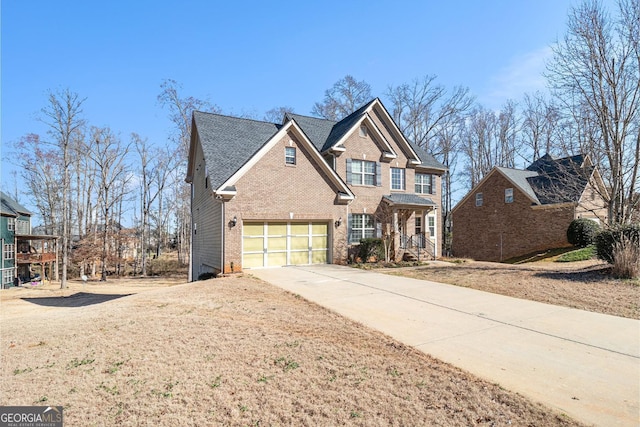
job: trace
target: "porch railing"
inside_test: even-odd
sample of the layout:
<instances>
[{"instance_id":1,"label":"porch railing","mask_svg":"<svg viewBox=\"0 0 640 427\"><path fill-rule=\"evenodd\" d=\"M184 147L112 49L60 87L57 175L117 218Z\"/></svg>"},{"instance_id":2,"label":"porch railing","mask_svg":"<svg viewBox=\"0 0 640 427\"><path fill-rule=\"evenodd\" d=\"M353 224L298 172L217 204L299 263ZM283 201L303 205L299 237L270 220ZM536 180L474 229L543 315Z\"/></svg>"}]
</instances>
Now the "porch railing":
<instances>
[{"instance_id":1,"label":"porch railing","mask_svg":"<svg viewBox=\"0 0 640 427\"><path fill-rule=\"evenodd\" d=\"M411 253L419 260L426 256L435 259L435 243L426 237L425 233L420 233L412 236L404 235L400 235L400 248Z\"/></svg>"}]
</instances>

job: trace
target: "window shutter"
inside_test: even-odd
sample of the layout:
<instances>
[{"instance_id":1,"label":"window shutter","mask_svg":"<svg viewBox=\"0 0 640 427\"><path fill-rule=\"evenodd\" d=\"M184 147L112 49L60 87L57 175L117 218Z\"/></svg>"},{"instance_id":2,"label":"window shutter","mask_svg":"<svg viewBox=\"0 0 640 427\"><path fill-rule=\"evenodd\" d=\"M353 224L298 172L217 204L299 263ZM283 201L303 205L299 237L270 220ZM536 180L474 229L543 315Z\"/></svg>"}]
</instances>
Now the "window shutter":
<instances>
[{"instance_id":1,"label":"window shutter","mask_svg":"<svg viewBox=\"0 0 640 427\"><path fill-rule=\"evenodd\" d=\"M382 187L381 170L381 164L380 162L376 162L376 186L380 187L381 185Z\"/></svg>"},{"instance_id":2,"label":"window shutter","mask_svg":"<svg viewBox=\"0 0 640 427\"><path fill-rule=\"evenodd\" d=\"M383 223L376 221L376 225L375 223L376 229L376 237L378 238L382 238L382 224Z\"/></svg>"},{"instance_id":3,"label":"window shutter","mask_svg":"<svg viewBox=\"0 0 640 427\"><path fill-rule=\"evenodd\" d=\"M346 183L350 185L352 184L352 159L348 158L346 160Z\"/></svg>"},{"instance_id":4,"label":"window shutter","mask_svg":"<svg viewBox=\"0 0 640 427\"><path fill-rule=\"evenodd\" d=\"M348 244L351 244L352 242L352 214L350 213L348 214L347 225L347 236Z\"/></svg>"},{"instance_id":5,"label":"window shutter","mask_svg":"<svg viewBox=\"0 0 640 427\"><path fill-rule=\"evenodd\" d=\"M432 174L430 175L431 185L431 194L436 194L436 176Z\"/></svg>"}]
</instances>

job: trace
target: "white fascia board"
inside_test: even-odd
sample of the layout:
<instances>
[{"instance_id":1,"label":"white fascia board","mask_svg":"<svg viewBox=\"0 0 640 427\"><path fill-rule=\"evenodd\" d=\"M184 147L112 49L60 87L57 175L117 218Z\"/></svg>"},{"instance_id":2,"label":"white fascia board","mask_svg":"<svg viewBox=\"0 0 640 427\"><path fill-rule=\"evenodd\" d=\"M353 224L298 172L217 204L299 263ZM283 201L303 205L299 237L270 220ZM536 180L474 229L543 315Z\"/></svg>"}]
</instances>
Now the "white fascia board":
<instances>
[{"instance_id":1,"label":"white fascia board","mask_svg":"<svg viewBox=\"0 0 640 427\"><path fill-rule=\"evenodd\" d=\"M422 162L417 154L413 149L400 130L395 122L381 103L382 102L377 98L368 109L369 112L377 105L380 112L381 111L385 117L388 123L390 123L397 135L396 135L405 146L405 147L412 155L415 159L410 159L410 163L415 164L421 164Z\"/></svg>"},{"instance_id":2,"label":"white fascia board","mask_svg":"<svg viewBox=\"0 0 640 427\"><path fill-rule=\"evenodd\" d=\"M331 150L334 150L342 148L342 152L346 150L344 147L344 143L349 136L364 123L368 124L370 128L372 128L385 146L387 150L383 150L383 154L390 153L394 156L390 158L396 158L397 156L384 136L366 112L362 118L355 123L349 131L344 134L342 138L331 147Z\"/></svg>"},{"instance_id":3,"label":"white fascia board","mask_svg":"<svg viewBox=\"0 0 640 427\"><path fill-rule=\"evenodd\" d=\"M305 144L310 153L335 184L338 186L341 191L349 195L353 196L352 192L337 174L327 163L317 149L311 142L295 121L295 119L291 119L263 145L263 147L253 156L235 173L222 184L214 193L222 195L232 193L235 197L236 192L224 191L225 188L232 186L252 168L256 165L259 160L268 152L286 135L289 130L293 131L299 139L302 144Z\"/></svg>"}]
</instances>

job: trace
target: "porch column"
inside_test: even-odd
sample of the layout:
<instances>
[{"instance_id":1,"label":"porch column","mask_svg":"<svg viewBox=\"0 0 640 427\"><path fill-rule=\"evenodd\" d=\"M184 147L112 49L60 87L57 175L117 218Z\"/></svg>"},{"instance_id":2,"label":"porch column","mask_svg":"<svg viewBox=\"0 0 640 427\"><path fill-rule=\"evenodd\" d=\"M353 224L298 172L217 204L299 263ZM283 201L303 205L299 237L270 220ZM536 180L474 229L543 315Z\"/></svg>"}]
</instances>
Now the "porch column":
<instances>
[{"instance_id":1,"label":"porch column","mask_svg":"<svg viewBox=\"0 0 640 427\"><path fill-rule=\"evenodd\" d=\"M394 207L392 216L393 218L393 248L392 246L393 259L395 262L398 258L398 254L400 246L400 236L399 232L398 211Z\"/></svg>"}]
</instances>

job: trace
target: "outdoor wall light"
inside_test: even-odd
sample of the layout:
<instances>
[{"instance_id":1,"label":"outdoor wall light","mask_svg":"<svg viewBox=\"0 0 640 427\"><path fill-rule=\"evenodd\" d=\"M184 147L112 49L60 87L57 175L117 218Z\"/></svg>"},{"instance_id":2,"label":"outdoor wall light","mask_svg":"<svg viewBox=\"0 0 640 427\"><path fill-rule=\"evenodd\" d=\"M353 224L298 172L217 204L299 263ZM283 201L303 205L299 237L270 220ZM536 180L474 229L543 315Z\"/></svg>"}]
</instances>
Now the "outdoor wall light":
<instances>
[{"instance_id":1,"label":"outdoor wall light","mask_svg":"<svg viewBox=\"0 0 640 427\"><path fill-rule=\"evenodd\" d=\"M334 222L336 223L334 223L336 228L338 228L342 223L342 217L339 218L339 219Z\"/></svg>"},{"instance_id":2,"label":"outdoor wall light","mask_svg":"<svg viewBox=\"0 0 640 427\"><path fill-rule=\"evenodd\" d=\"M229 222L229 226L231 227L235 227L237 223L237 216L234 216Z\"/></svg>"}]
</instances>

